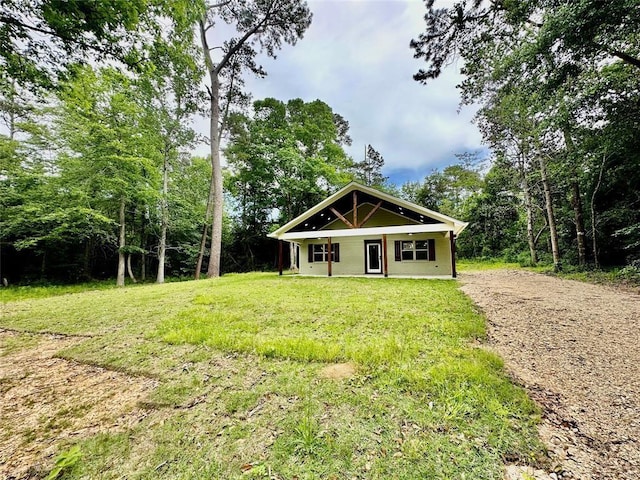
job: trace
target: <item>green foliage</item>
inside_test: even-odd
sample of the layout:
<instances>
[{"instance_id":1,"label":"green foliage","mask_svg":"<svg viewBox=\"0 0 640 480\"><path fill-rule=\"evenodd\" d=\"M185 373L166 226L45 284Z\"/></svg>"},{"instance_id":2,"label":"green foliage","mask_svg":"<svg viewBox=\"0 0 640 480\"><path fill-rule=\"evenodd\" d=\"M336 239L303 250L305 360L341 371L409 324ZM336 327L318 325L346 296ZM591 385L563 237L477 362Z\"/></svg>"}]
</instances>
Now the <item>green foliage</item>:
<instances>
[{"instance_id":1,"label":"green foliage","mask_svg":"<svg viewBox=\"0 0 640 480\"><path fill-rule=\"evenodd\" d=\"M46 480L55 480L65 473L70 471L82 458L82 452L80 446L77 445L58 455L55 460L55 466L49 473L46 478Z\"/></svg>"},{"instance_id":2,"label":"green foliage","mask_svg":"<svg viewBox=\"0 0 640 480\"><path fill-rule=\"evenodd\" d=\"M622 264L638 257L640 248L634 228L640 219L627 203L637 201L638 189L631 184L638 170L638 112L640 55L636 25L640 20L636 1L608 2L589 0L578 2L566 1L492 2L457 2L452 7L436 8L433 2L427 2L426 31L411 43L417 55L428 63L414 78L424 83L440 75L442 68L458 55L463 57L465 78L461 85L463 103L482 102L478 118L484 138L495 154L494 161L513 165L518 183L512 190L523 195L520 219L530 223L529 244L544 255L546 240L556 243L565 263ZM496 254L492 245L483 253L484 241L479 240L473 254ZM487 207L499 209L501 203L486 197ZM550 198L542 202L541 181ZM518 245L509 255L527 249ZM538 215L540 205L544 207L545 216ZM554 253L554 262L559 264L561 258ZM518 229L526 233L526 222Z\"/></svg>"},{"instance_id":3,"label":"green foliage","mask_svg":"<svg viewBox=\"0 0 640 480\"><path fill-rule=\"evenodd\" d=\"M479 169L479 161L476 154L462 157L460 163L455 164L445 167L442 171L434 170L431 174L427 175L422 183L406 184L400 193L408 200L444 214L461 219L466 217L465 209L469 199L479 192L482 185L482 181Z\"/></svg>"},{"instance_id":4,"label":"green foliage","mask_svg":"<svg viewBox=\"0 0 640 480\"><path fill-rule=\"evenodd\" d=\"M340 133L334 120L336 116L328 105L319 100L307 103L297 98L286 103L269 98L253 103L253 117L237 117L234 122L230 145L225 152L233 173L228 182L231 193L238 199L241 225L251 229L261 228L260 232L266 233L269 229L268 221L274 208L280 212L279 224L286 223L327 196L337 186L343 184L348 177L347 170L351 163L340 143Z\"/></svg>"},{"instance_id":5,"label":"green foliage","mask_svg":"<svg viewBox=\"0 0 640 480\"><path fill-rule=\"evenodd\" d=\"M521 202L518 196L517 190L514 186L513 178L516 174L512 168L499 162L495 162L483 179L484 184L482 191L470 197L465 204L465 211L462 218L470 223L466 230L460 238L457 247L459 255L466 258L481 257L494 257L503 255L509 251L519 253L527 248L524 233L526 225L521 217ZM506 261L515 261L512 257Z\"/></svg>"},{"instance_id":6,"label":"green foliage","mask_svg":"<svg viewBox=\"0 0 640 480\"><path fill-rule=\"evenodd\" d=\"M632 264L621 268L610 268L602 270L598 269L590 269L568 268L559 273L555 273L547 270L545 273L557 275L568 279L591 283L603 284L615 286L636 287L640 286L640 267L636 264Z\"/></svg>"},{"instance_id":7,"label":"green foliage","mask_svg":"<svg viewBox=\"0 0 640 480\"><path fill-rule=\"evenodd\" d=\"M188 5L193 3L176 0L165 0L150 2L143 0L122 1L118 0L106 0L99 2L40 0L26 3L19 0L5 0L0 18L0 68L5 76L17 80L18 84L34 89L54 87L59 79L68 79L76 64L84 64L90 59L95 61L104 60L114 61L133 70L141 69L146 62L145 45L160 30L177 29L174 23L187 18Z\"/></svg>"},{"instance_id":8,"label":"green foliage","mask_svg":"<svg viewBox=\"0 0 640 480\"><path fill-rule=\"evenodd\" d=\"M35 277L84 281L113 268L105 265L117 252L119 202L124 198L126 203L127 240L126 252L140 254L142 259L155 252L161 214L170 209L169 241L181 241L171 246L168 261L172 274L186 269L181 261L188 261L190 270L194 263L192 250L199 242L199 229L204 215L209 175L202 161L187 159L183 150L194 139L192 130L182 125L199 103L196 85L200 78L197 68L175 38L170 48L158 40L152 53L157 63L137 80L110 68L99 71L83 68L75 68L75 78L58 91L59 101L44 107L34 104L27 115L15 106L16 87L8 86L3 91L5 101L2 105L8 122L16 128L16 139L0 137L0 200L4 212L0 219L0 239L5 257L21 257L3 268L3 275L12 283ZM164 161L170 176L169 186L178 185L182 188L164 196L161 190ZM34 266L40 263L37 274Z\"/></svg>"},{"instance_id":9,"label":"green foliage","mask_svg":"<svg viewBox=\"0 0 640 480\"><path fill-rule=\"evenodd\" d=\"M230 119L231 139L225 154L228 160L230 173L225 180L235 216L231 243L222 254L226 265L233 271L246 271L273 268L275 245L266 236L275 226L286 223L317 203L348 181L351 162L343 148L348 139L348 124L326 104L319 100L308 102L296 99L285 102L270 98L254 102L252 116L236 115Z\"/></svg>"}]
</instances>

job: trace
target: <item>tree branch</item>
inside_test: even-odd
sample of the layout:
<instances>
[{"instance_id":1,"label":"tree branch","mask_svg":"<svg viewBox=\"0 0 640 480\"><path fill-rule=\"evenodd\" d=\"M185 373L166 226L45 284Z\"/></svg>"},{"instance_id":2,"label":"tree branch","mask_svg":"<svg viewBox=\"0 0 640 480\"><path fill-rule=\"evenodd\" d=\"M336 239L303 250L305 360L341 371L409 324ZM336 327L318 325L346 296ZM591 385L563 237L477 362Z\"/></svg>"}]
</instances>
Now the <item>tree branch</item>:
<instances>
[{"instance_id":1,"label":"tree branch","mask_svg":"<svg viewBox=\"0 0 640 480\"><path fill-rule=\"evenodd\" d=\"M640 59L632 56L624 52L623 52L616 50L607 50L610 54L614 56L619 58L625 62L638 68L640 68Z\"/></svg>"},{"instance_id":2,"label":"tree branch","mask_svg":"<svg viewBox=\"0 0 640 480\"><path fill-rule=\"evenodd\" d=\"M224 131L226 127L230 106L233 93L234 80L236 79L236 71L234 70L231 75L230 84L227 90L227 95L225 108L223 113L221 117L221 121L220 128L218 136L218 142L220 143Z\"/></svg>"},{"instance_id":3,"label":"tree branch","mask_svg":"<svg viewBox=\"0 0 640 480\"><path fill-rule=\"evenodd\" d=\"M200 37L203 51L204 55L205 65L209 71L213 71L213 63L211 57L210 50L206 37L206 28L203 17L198 22L200 33Z\"/></svg>"},{"instance_id":4,"label":"tree branch","mask_svg":"<svg viewBox=\"0 0 640 480\"><path fill-rule=\"evenodd\" d=\"M548 225L545 224L539 231L536 235L534 239L534 246L536 246L542 233L548 228Z\"/></svg>"},{"instance_id":5,"label":"tree branch","mask_svg":"<svg viewBox=\"0 0 640 480\"><path fill-rule=\"evenodd\" d=\"M91 44L78 39L77 37L73 37L61 34L53 30L43 28L25 23L15 18L5 15L0 15L0 23L8 24L20 27L35 32L41 33L45 35L57 38L63 41L79 45L85 49L95 50L100 53L111 56L115 56L117 52L98 46L100 45Z\"/></svg>"},{"instance_id":6,"label":"tree branch","mask_svg":"<svg viewBox=\"0 0 640 480\"><path fill-rule=\"evenodd\" d=\"M226 0L219 3L214 4L210 4L206 6L206 10L208 11L212 10L216 8L222 7L230 4L231 2L231 0Z\"/></svg>"},{"instance_id":7,"label":"tree branch","mask_svg":"<svg viewBox=\"0 0 640 480\"><path fill-rule=\"evenodd\" d=\"M249 38L253 35L268 21L271 16L273 12L275 1L270 3L269 7L263 19L259 22L252 28L246 32L243 36L226 54L223 58L218 64L215 68L215 74L219 74L221 70L227 66L231 58L244 44Z\"/></svg>"}]
</instances>

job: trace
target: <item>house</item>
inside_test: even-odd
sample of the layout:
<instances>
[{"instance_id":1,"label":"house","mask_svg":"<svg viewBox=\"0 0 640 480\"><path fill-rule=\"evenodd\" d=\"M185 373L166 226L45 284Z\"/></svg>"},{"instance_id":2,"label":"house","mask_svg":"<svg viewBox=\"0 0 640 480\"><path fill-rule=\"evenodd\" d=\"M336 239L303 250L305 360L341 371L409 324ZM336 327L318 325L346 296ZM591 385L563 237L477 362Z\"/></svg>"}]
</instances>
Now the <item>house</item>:
<instances>
[{"instance_id":1,"label":"house","mask_svg":"<svg viewBox=\"0 0 640 480\"><path fill-rule=\"evenodd\" d=\"M362 185L352 182L337 192L269 235L279 241L279 273L282 274L283 260L283 242L293 243L294 260L300 274L313 275L344 275L433 277L456 278L455 253L455 237L467 227L466 223Z\"/></svg>"}]
</instances>

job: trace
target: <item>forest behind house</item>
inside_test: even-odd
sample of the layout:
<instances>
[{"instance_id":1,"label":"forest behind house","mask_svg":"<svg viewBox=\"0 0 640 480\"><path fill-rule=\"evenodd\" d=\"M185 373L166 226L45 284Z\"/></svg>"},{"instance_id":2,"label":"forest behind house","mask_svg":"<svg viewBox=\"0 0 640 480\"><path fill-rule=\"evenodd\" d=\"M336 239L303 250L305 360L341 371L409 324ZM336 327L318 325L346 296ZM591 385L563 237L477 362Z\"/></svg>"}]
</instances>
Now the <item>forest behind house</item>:
<instances>
[{"instance_id":1,"label":"forest behind house","mask_svg":"<svg viewBox=\"0 0 640 480\"><path fill-rule=\"evenodd\" d=\"M89 5L71 2L7 2L0 18L0 277L6 284L69 283L103 279L164 282L167 277L189 278L276 268L277 244L266 235L354 180L470 223L457 240L457 256L553 266L556 270L621 268L640 278L640 3L636 0L608 2L586 1L459 2L451 8L439 8L426 1L424 33L406 44L425 65L414 77L427 87L453 59L460 58L465 79L459 87L462 104L480 105L476 119L489 153L461 152L450 166L433 171L422 180L395 185L385 176L384 155L372 139L360 158L351 158L345 150L351 143L348 120L323 101L255 99L245 87L246 75L266 76L258 61L259 53L275 56L284 44L295 45L313 20L307 3L293 0L234 0L213 5L177 0L154 2L105 2ZM209 135L202 137L192 127L197 116L210 122ZM209 33L225 23L230 35L215 44ZM194 156L195 147L208 144L210 155Z\"/></svg>"}]
</instances>

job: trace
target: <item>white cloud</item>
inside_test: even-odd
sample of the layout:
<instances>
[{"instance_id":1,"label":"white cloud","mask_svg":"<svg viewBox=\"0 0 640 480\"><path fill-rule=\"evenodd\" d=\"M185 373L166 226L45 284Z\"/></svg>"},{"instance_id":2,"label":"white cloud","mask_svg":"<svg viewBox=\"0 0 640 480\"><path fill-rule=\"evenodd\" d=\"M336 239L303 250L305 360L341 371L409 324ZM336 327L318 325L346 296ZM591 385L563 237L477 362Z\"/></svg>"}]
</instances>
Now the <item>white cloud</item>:
<instances>
[{"instance_id":1,"label":"white cloud","mask_svg":"<svg viewBox=\"0 0 640 480\"><path fill-rule=\"evenodd\" d=\"M413 170L416 181L429 170L455 162L454 153L482 149L480 134L471 121L476 109L465 106L458 114L459 93L454 86L462 80L454 68L446 69L441 77L425 86L413 81L412 76L422 65L414 58L408 42L424 30L424 3L418 0L379 1L311 0L309 4L314 16L312 25L295 47L285 46L276 60L262 58L261 62L269 74L265 79L247 78L247 86L256 99L271 96L284 100L299 97L307 101L321 99L350 122L353 145L349 152L356 159L361 159L365 144L371 144L385 157L387 174L402 170L409 179Z\"/></svg>"}]
</instances>

